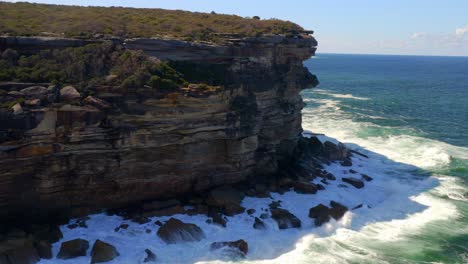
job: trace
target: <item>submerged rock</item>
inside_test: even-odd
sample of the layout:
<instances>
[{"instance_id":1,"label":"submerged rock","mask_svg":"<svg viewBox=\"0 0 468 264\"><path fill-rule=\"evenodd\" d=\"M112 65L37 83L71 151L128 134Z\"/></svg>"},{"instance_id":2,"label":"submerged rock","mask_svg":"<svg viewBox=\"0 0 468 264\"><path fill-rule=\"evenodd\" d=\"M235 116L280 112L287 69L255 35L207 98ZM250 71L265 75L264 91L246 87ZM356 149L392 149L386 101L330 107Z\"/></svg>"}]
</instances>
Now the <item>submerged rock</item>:
<instances>
[{"instance_id":1,"label":"submerged rock","mask_svg":"<svg viewBox=\"0 0 468 264\"><path fill-rule=\"evenodd\" d=\"M157 233L160 238L168 244L172 244L180 242L186 242L199 241L205 237L204 233L197 225L189 223L185 223L179 220L174 218L170 218L158 231Z\"/></svg>"},{"instance_id":2,"label":"submerged rock","mask_svg":"<svg viewBox=\"0 0 468 264\"><path fill-rule=\"evenodd\" d=\"M352 177L349 177L347 178L342 178L342 181L351 185L354 186L354 187L359 189L364 187L364 184L362 180Z\"/></svg>"},{"instance_id":3,"label":"submerged rock","mask_svg":"<svg viewBox=\"0 0 468 264\"><path fill-rule=\"evenodd\" d=\"M331 218L337 220L341 219L348 210L349 209L345 206L337 202L331 200L330 204L330 208L322 204L320 204L314 207L309 210L309 217L314 219L314 223L316 226L320 226L325 223L331 220Z\"/></svg>"},{"instance_id":4,"label":"submerged rock","mask_svg":"<svg viewBox=\"0 0 468 264\"><path fill-rule=\"evenodd\" d=\"M310 218L314 218L314 223L316 226L320 226L330 220L330 211L328 207L322 204L320 204L314 207L309 210L309 216Z\"/></svg>"},{"instance_id":5,"label":"submerged rock","mask_svg":"<svg viewBox=\"0 0 468 264\"><path fill-rule=\"evenodd\" d=\"M248 243L245 241L241 239L240 240L229 242L215 242L211 244L211 250L215 250L220 249L226 247L230 248L235 249L242 253L243 257L244 256L248 253Z\"/></svg>"},{"instance_id":6,"label":"submerged rock","mask_svg":"<svg viewBox=\"0 0 468 264\"><path fill-rule=\"evenodd\" d=\"M57 256L57 258L64 259L69 259L78 257L82 256L86 256L87 251L89 248L89 243L87 240L81 239L76 239L68 241L62 243L59 252Z\"/></svg>"},{"instance_id":7,"label":"submerged rock","mask_svg":"<svg viewBox=\"0 0 468 264\"><path fill-rule=\"evenodd\" d=\"M280 208L276 209L271 209L272 218L277 222L279 229L300 228L301 226L301 221L294 215L288 211L284 209L278 209Z\"/></svg>"},{"instance_id":8,"label":"submerged rock","mask_svg":"<svg viewBox=\"0 0 468 264\"><path fill-rule=\"evenodd\" d=\"M369 181L368 182L373 180L373 178L365 174L361 174L363 180L364 179L365 181Z\"/></svg>"},{"instance_id":9,"label":"submerged rock","mask_svg":"<svg viewBox=\"0 0 468 264\"><path fill-rule=\"evenodd\" d=\"M156 262L157 256L149 249L145 249L146 256L144 260L143 261L144 263L155 262Z\"/></svg>"},{"instance_id":10,"label":"submerged rock","mask_svg":"<svg viewBox=\"0 0 468 264\"><path fill-rule=\"evenodd\" d=\"M337 202L333 201L331 201L330 204L331 205L330 214L335 220L338 220L342 218L344 214L348 211L348 208L345 206Z\"/></svg>"},{"instance_id":11,"label":"submerged rock","mask_svg":"<svg viewBox=\"0 0 468 264\"><path fill-rule=\"evenodd\" d=\"M107 243L97 239L93 246L91 252L91 264L107 262L112 260L120 255L119 253L113 245Z\"/></svg>"},{"instance_id":12,"label":"submerged rock","mask_svg":"<svg viewBox=\"0 0 468 264\"><path fill-rule=\"evenodd\" d=\"M253 225L254 230L255 229L258 229L263 230L261 229L266 229L266 227L263 221L261 220L257 217L255 217L255 221Z\"/></svg>"}]
</instances>

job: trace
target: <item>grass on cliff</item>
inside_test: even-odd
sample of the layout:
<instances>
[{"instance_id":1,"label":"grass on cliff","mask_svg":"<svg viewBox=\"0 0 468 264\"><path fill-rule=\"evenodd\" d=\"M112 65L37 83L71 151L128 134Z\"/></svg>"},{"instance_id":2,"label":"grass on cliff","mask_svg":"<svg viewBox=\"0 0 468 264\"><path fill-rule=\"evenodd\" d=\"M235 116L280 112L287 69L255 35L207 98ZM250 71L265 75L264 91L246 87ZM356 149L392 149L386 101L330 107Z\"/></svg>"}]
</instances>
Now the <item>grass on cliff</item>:
<instances>
[{"instance_id":1,"label":"grass on cliff","mask_svg":"<svg viewBox=\"0 0 468 264\"><path fill-rule=\"evenodd\" d=\"M43 50L36 54L27 56L23 55L12 49L8 49L0 54L0 81L30 82L43 83L73 84L82 89L95 85L108 85L121 86L128 89L137 89L141 87L148 86L164 92L187 86L188 82L183 78L181 74L166 63L146 55L141 51L130 51L108 42L97 44L91 44L81 47L51 50Z\"/></svg>"},{"instance_id":2,"label":"grass on cliff","mask_svg":"<svg viewBox=\"0 0 468 264\"><path fill-rule=\"evenodd\" d=\"M90 38L97 34L102 34L121 37L152 37L165 35L190 40L215 41L217 37L216 33L235 33L244 36L255 36L267 33L278 34L284 34L304 30L299 26L291 22L274 19L262 20L256 17L250 19L232 15L212 14L174 10L125 8L117 7L87 7L22 3L12 3L0 2L0 34L21 35L25 36L55 34L61 36Z\"/></svg>"}]
</instances>

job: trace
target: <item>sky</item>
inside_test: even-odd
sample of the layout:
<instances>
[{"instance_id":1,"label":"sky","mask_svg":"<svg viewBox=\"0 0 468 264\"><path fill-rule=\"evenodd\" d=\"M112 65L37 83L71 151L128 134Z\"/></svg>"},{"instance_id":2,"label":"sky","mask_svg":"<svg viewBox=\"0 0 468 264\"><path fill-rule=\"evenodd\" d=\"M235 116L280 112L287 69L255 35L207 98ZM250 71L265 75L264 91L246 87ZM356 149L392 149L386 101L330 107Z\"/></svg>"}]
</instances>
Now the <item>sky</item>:
<instances>
[{"instance_id":1,"label":"sky","mask_svg":"<svg viewBox=\"0 0 468 264\"><path fill-rule=\"evenodd\" d=\"M101 0L97 1L81 0L38 0L32 2L77 5L119 6L153 8L178 9L193 11L232 14L249 17L257 15L263 18L276 18L293 21L308 29L316 31L314 35L319 43L318 53L390 54L411 55L435 55L468 56L468 0L280 0L232 0L228 1L216 0L133 0L129 1L115 0Z\"/></svg>"}]
</instances>

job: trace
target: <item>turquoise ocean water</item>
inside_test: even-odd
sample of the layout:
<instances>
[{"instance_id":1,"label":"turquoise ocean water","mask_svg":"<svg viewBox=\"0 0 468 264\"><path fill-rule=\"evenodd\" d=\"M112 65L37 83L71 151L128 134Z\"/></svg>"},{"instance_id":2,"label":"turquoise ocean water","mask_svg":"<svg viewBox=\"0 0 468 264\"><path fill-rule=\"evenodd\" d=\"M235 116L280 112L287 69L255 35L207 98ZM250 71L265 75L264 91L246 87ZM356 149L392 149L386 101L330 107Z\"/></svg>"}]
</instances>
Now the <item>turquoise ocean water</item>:
<instances>
[{"instance_id":1,"label":"turquoise ocean water","mask_svg":"<svg viewBox=\"0 0 468 264\"><path fill-rule=\"evenodd\" d=\"M414 192L403 198L390 199L394 208L401 207L401 214L387 215L384 222L374 217L367 222L373 227L364 228L343 240L343 244L333 241L334 251L321 251L331 256L330 261L353 263L468 263L468 57L443 57L319 54L304 64L320 79L320 85L315 89L303 91L303 97L307 105L303 111L303 128L318 133L323 133L346 143L355 148L369 151L376 154L375 158L381 158L383 162L373 165L387 177L399 177L402 185L414 185ZM420 189L413 177L434 180L434 185ZM315 256L321 245L312 242L309 246L311 256ZM421 205L421 209L409 210L409 200ZM400 185L388 188L402 188Z\"/></svg>"}]
</instances>

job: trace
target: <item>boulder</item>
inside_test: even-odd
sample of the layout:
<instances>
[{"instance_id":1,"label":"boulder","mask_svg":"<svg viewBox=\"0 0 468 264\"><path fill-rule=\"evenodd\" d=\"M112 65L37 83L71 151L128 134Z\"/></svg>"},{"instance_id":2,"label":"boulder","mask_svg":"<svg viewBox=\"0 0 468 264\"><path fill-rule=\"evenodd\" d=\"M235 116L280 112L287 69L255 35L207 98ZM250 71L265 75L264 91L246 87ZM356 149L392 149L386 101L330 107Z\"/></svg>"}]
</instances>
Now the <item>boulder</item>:
<instances>
[{"instance_id":1,"label":"boulder","mask_svg":"<svg viewBox=\"0 0 468 264\"><path fill-rule=\"evenodd\" d=\"M322 204L320 204L314 207L309 210L309 216L310 218L314 218L314 222L315 226L320 226L330 220L330 208Z\"/></svg>"},{"instance_id":2,"label":"boulder","mask_svg":"<svg viewBox=\"0 0 468 264\"><path fill-rule=\"evenodd\" d=\"M28 264L37 263L40 259L40 258L32 240L33 239L27 238L22 238L18 239L10 239L0 242L0 264Z\"/></svg>"},{"instance_id":3,"label":"boulder","mask_svg":"<svg viewBox=\"0 0 468 264\"><path fill-rule=\"evenodd\" d=\"M172 244L180 242L186 242L199 241L205 237L204 233L197 225L189 223L185 223L179 220L174 218L170 218L164 225L159 228L157 235L164 241L169 244Z\"/></svg>"},{"instance_id":4,"label":"boulder","mask_svg":"<svg viewBox=\"0 0 468 264\"><path fill-rule=\"evenodd\" d=\"M87 251L89 247L89 242L83 239L75 239L73 240L67 241L62 243L59 252L57 256L57 258L64 259L69 259L78 257L82 256L86 256Z\"/></svg>"},{"instance_id":5,"label":"boulder","mask_svg":"<svg viewBox=\"0 0 468 264\"><path fill-rule=\"evenodd\" d=\"M279 229L300 228L301 226L301 221L294 215L288 211L287 210L278 208L279 209L273 209L271 210L272 218L277 222Z\"/></svg>"},{"instance_id":6,"label":"boulder","mask_svg":"<svg viewBox=\"0 0 468 264\"><path fill-rule=\"evenodd\" d=\"M255 213L257 211L254 209L248 209L247 212L248 215L251 215Z\"/></svg>"},{"instance_id":7,"label":"boulder","mask_svg":"<svg viewBox=\"0 0 468 264\"><path fill-rule=\"evenodd\" d=\"M111 105L104 101L98 98L91 96L87 96L84 100L85 103L96 107L100 109L110 109L111 107Z\"/></svg>"},{"instance_id":8,"label":"boulder","mask_svg":"<svg viewBox=\"0 0 468 264\"><path fill-rule=\"evenodd\" d=\"M331 217L332 217L336 220L337 220L341 219L348 210L349 209L345 206L337 202L333 201L331 201L330 204L331 207L330 212Z\"/></svg>"},{"instance_id":9,"label":"boulder","mask_svg":"<svg viewBox=\"0 0 468 264\"><path fill-rule=\"evenodd\" d=\"M145 249L146 256L144 260L142 261L145 263L156 262L157 256L149 249Z\"/></svg>"},{"instance_id":10,"label":"boulder","mask_svg":"<svg viewBox=\"0 0 468 264\"><path fill-rule=\"evenodd\" d=\"M245 241L241 239L240 240L229 242L215 242L211 244L211 250L215 250L227 247L236 249L241 252L244 257L248 252L248 243Z\"/></svg>"},{"instance_id":11,"label":"boulder","mask_svg":"<svg viewBox=\"0 0 468 264\"><path fill-rule=\"evenodd\" d=\"M48 93L48 89L46 87L38 86L34 86L26 88L25 88L19 91L25 96L29 99L44 99L46 98Z\"/></svg>"},{"instance_id":12,"label":"boulder","mask_svg":"<svg viewBox=\"0 0 468 264\"><path fill-rule=\"evenodd\" d=\"M325 157L329 159L330 160L343 160L349 157L350 156L350 152L349 151L345 146L345 145L341 143L335 144L329 141L325 141L323 145L323 151L325 155Z\"/></svg>"},{"instance_id":13,"label":"boulder","mask_svg":"<svg viewBox=\"0 0 468 264\"><path fill-rule=\"evenodd\" d=\"M257 229L261 230L266 229L266 227L263 221L261 220L257 217L255 217L255 221L253 225L254 230L255 229Z\"/></svg>"},{"instance_id":14,"label":"boulder","mask_svg":"<svg viewBox=\"0 0 468 264\"><path fill-rule=\"evenodd\" d=\"M35 247L37 251L39 257L43 259L51 259L53 256L52 249L52 245L47 241L41 240L43 241L36 241L34 244Z\"/></svg>"},{"instance_id":15,"label":"boulder","mask_svg":"<svg viewBox=\"0 0 468 264\"><path fill-rule=\"evenodd\" d=\"M79 100L81 96L79 92L72 86L66 86L61 89L60 90L60 100L64 101L65 102L70 102Z\"/></svg>"},{"instance_id":16,"label":"boulder","mask_svg":"<svg viewBox=\"0 0 468 264\"><path fill-rule=\"evenodd\" d=\"M322 204L320 204L314 207L309 210L309 216L310 218L314 218L314 222L316 226L320 226L325 223L329 221L332 217L336 220L337 220L341 219L348 209L347 207L337 202L331 200L330 204L330 208Z\"/></svg>"},{"instance_id":17,"label":"boulder","mask_svg":"<svg viewBox=\"0 0 468 264\"><path fill-rule=\"evenodd\" d=\"M23 103L27 106L30 107L35 107L40 106L41 102L41 99L29 99L31 100L27 100Z\"/></svg>"},{"instance_id":18,"label":"boulder","mask_svg":"<svg viewBox=\"0 0 468 264\"><path fill-rule=\"evenodd\" d=\"M23 113L24 112L22 106L21 108L21 104L19 103L17 103L11 107L12 110L14 115L18 115Z\"/></svg>"},{"instance_id":19,"label":"boulder","mask_svg":"<svg viewBox=\"0 0 468 264\"><path fill-rule=\"evenodd\" d=\"M342 181L351 185L359 189L364 187L364 182L362 180L352 177L348 177L346 178L342 178Z\"/></svg>"},{"instance_id":20,"label":"boulder","mask_svg":"<svg viewBox=\"0 0 468 264\"><path fill-rule=\"evenodd\" d=\"M351 167L352 165L351 159L348 158L344 159L344 160L340 162L341 166L347 167Z\"/></svg>"},{"instance_id":21,"label":"boulder","mask_svg":"<svg viewBox=\"0 0 468 264\"><path fill-rule=\"evenodd\" d=\"M115 228L114 231L117 232L122 229L126 229L130 226L127 224L121 224L121 225Z\"/></svg>"},{"instance_id":22,"label":"boulder","mask_svg":"<svg viewBox=\"0 0 468 264\"><path fill-rule=\"evenodd\" d=\"M314 194L316 193L318 189L316 185L312 183L301 181L297 181L293 183L294 189L297 193L310 194Z\"/></svg>"},{"instance_id":23,"label":"boulder","mask_svg":"<svg viewBox=\"0 0 468 264\"><path fill-rule=\"evenodd\" d=\"M368 182L373 180L373 178L365 174L361 174L363 180L367 181Z\"/></svg>"},{"instance_id":24,"label":"boulder","mask_svg":"<svg viewBox=\"0 0 468 264\"><path fill-rule=\"evenodd\" d=\"M100 263L107 262L112 260L120 255L119 253L114 246L100 240L96 240L96 241L93 246L91 252L91 264L96 263Z\"/></svg>"}]
</instances>

